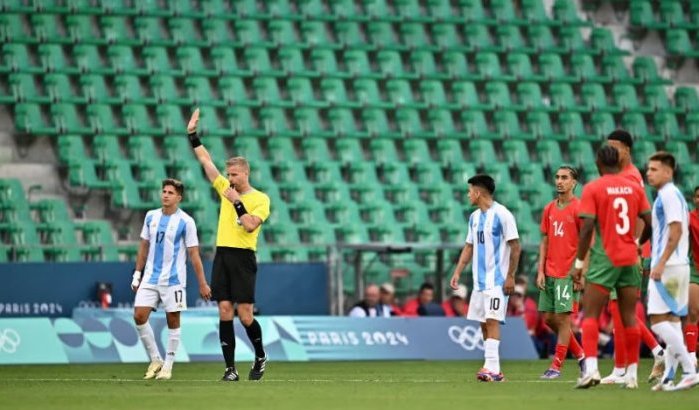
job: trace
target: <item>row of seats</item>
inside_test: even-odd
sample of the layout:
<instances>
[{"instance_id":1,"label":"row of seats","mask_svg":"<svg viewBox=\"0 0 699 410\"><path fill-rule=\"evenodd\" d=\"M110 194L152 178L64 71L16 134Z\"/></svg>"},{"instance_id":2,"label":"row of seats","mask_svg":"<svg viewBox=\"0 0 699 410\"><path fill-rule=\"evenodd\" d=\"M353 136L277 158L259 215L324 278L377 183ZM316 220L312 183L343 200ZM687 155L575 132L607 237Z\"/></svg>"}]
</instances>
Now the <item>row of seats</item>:
<instances>
[{"instance_id":1,"label":"row of seats","mask_svg":"<svg viewBox=\"0 0 699 410\"><path fill-rule=\"evenodd\" d=\"M389 78L517 82L526 79L537 82L663 84L669 83L659 75L654 59L646 57L636 58L632 64L633 76L627 68L622 55L610 54L598 57L583 53L576 53L563 60L560 55L547 51L530 56L518 49L501 54L486 50L480 50L472 54L459 51L433 52L426 50L417 50L407 53L391 50L368 51L359 49L339 50L316 48L307 51L291 48L276 48L271 50L254 46L237 49L226 46L208 48L188 47L173 49L146 45L142 47L120 45L98 46L86 44L67 46L56 44L30 45L10 42L3 44L0 65L0 73L55 73L77 76L87 74L148 76L159 75L177 77L217 77L228 76L243 77L260 76L273 77L376 78Z\"/></svg>"},{"instance_id":2,"label":"row of seats","mask_svg":"<svg viewBox=\"0 0 699 410\"><path fill-rule=\"evenodd\" d=\"M494 25L510 22L521 25L544 24L553 26L570 25L590 25L578 16L575 3L569 0L555 0L550 18L547 14L541 0L524 0L518 3L518 8L509 0L460 0L456 2L407 0L392 1L382 0L365 0L358 2L351 0L272 0L261 2L254 0L209 0L193 1L189 0L145 1L128 0L87 2L82 0L68 0L61 2L10 0L1 0L0 11L24 13L45 13L75 15L94 15L180 17L205 20L216 19L236 20L242 17L263 20L289 20L293 21L315 19L330 21L414 21L424 23L441 21L458 22L481 22Z\"/></svg>"},{"instance_id":3,"label":"row of seats","mask_svg":"<svg viewBox=\"0 0 699 410\"><path fill-rule=\"evenodd\" d=\"M0 262L6 262L10 260L34 262L49 261L114 261L119 260L119 251L113 238L111 224L105 220L88 220L74 221L67 209L65 202L60 199L43 199L29 203L19 180L13 179L0 179Z\"/></svg>"},{"instance_id":4,"label":"row of seats","mask_svg":"<svg viewBox=\"0 0 699 410\"><path fill-rule=\"evenodd\" d=\"M626 96L624 102L633 106L621 113L619 109L607 106L590 113L568 110L559 112L549 105L533 107L522 105L507 105L508 94L503 94L494 111L431 109L399 108L395 109L367 108L354 110L347 108L333 108L328 110L309 108L284 109L279 107L210 109L202 116L201 135L226 137L231 136L265 136L338 138L342 137L357 138L373 137L460 138L539 140L553 139L562 141L578 139L597 141L618 125L653 142L676 140L693 142L699 134L699 113L676 114L672 111L654 112L652 107L641 106L630 97ZM17 130L24 133L44 135L78 134L85 135L99 134L164 136L182 134L190 108L171 105L151 106L128 104L121 107L102 104L92 104L85 107L86 118L79 114L83 106L66 103L47 105L21 103L14 106Z\"/></svg>"},{"instance_id":5,"label":"row of seats","mask_svg":"<svg viewBox=\"0 0 699 410\"><path fill-rule=\"evenodd\" d=\"M347 79L327 78L317 80L300 77L282 79L262 76L247 80L232 76L213 79L194 77L181 81L169 76L155 75L144 81L135 76L123 75L112 77L96 75L87 75L77 78L62 74L38 74L19 73L8 75L8 90L0 93L0 102L52 104L58 103L123 105L128 104L151 105L171 104L189 107L193 104L221 108L229 106L244 107L309 107L316 108L345 107L349 108L372 107L388 109L405 107L418 109L441 108L452 110L475 109L489 111L500 109L557 111L564 109L585 112L601 110L616 113L627 111L652 112L656 111L687 112L697 101L696 89L688 87L679 87L675 92L673 105L664 87L660 83L635 86L631 84L613 84L607 87L596 83L585 83L578 87L565 83L538 83L527 80L514 83L494 81L486 82L391 79L379 80L368 78Z\"/></svg>"},{"instance_id":6,"label":"row of seats","mask_svg":"<svg viewBox=\"0 0 699 410\"><path fill-rule=\"evenodd\" d=\"M243 19L229 21L212 19L200 22L178 17L164 21L156 17L135 17L93 16L40 14L25 15L7 13L0 16L0 39L9 42L32 44L44 43L105 45L112 44L131 46L144 45L171 47L228 45L238 47L251 46L273 48L281 46L306 49L315 48L376 50L377 49L405 51L415 49L435 51L460 51L489 50L501 52L516 50L530 54L546 51L564 54L580 52L590 54L625 54L615 47L612 32L603 28L592 29L588 43L583 38L579 27L568 26L552 29L544 25L529 25L525 27L503 24L492 26L462 22L427 24L416 22L395 23L376 21L365 23L342 21L331 23L307 20L297 23L278 19L267 23ZM99 27L99 32L95 32L94 27Z\"/></svg>"},{"instance_id":7,"label":"row of seats","mask_svg":"<svg viewBox=\"0 0 699 410\"><path fill-rule=\"evenodd\" d=\"M682 64L685 58L699 58L699 5L695 2L682 2L667 0L656 2L645 0L632 0L629 6L629 17L631 25L630 35L637 40L643 39L651 32L658 32L664 40L666 50L668 54L667 65L671 68L677 68Z\"/></svg>"}]
</instances>

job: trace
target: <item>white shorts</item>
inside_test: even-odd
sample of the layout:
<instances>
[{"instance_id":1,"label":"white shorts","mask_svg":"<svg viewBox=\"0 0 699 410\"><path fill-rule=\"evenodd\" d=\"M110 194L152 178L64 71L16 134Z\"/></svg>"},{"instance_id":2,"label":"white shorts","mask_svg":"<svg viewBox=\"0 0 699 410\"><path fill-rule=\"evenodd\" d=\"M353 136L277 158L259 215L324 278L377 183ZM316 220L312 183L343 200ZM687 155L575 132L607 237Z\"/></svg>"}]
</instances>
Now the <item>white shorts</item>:
<instances>
[{"instance_id":1,"label":"white shorts","mask_svg":"<svg viewBox=\"0 0 699 410\"><path fill-rule=\"evenodd\" d=\"M186 287L179 285L175 286L159 286L155 287L151 286L141 286L137 291L134 304L135 307L150 307L156 310L161 302L165 312L177 312L187 310L186 295Z\"/></svg>"},{"instance_id":2,"label":"white shorts","mask_svg":"<svg viewBox=\"0 0 699 410\"><path fill-rule=\"evenodd\" d=\"M649 280L648 287L648 314L660 314L671 313L678 316L686 316L689 296L690 270L689 265L676 265L674 266L668 266L663 273L661 281Z\"/></svg>"},{"instance_id":3,"label":"white shorts","mask_svg":"<svg viewBox=\"0 0 699 410\"><path fill-rule=\"evenodd\" d=\"M468 309L467 319L477 321L484 323L488 319L496 320L504 324L508 301L507 297L504 295L502 287L496 287L488 290L473 290Z\"/></svg>"}]
</instances>

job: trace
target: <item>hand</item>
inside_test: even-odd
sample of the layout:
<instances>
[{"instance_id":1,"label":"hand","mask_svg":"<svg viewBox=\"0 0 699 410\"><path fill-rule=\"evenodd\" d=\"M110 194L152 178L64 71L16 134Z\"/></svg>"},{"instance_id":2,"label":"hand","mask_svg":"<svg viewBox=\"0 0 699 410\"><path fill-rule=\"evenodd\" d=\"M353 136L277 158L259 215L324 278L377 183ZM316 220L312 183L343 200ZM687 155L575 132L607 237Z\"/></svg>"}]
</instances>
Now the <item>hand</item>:
<instances>
[{"instance_id":1,"label":"hand","mask_svg":"<svg viewBox=\"0 0 699 410\"><path fill-rule=\"evenodd\" d=\"M577 269L573 266L569 274L572 278L574 283L574 289L576 286L582 289L583 284L582 269Z\"/></svg>"},{"instance_id":2,"label":"hand","mask_svg":"<svg viewBox=\"0 0 699 410\"><path fill-rule=\"evenodd\" d=\"M139 288L142 276L142 272L134 270L133 276L132 277L131 288L133 292L136 292Z\"/></svg>"},{"instance_id":3,"label":"hand","mask_svg":"<svg viewBox=\"0 0 699 410\"><path fill-rule=\"evenodd\" d=\"M581 282L575 282L574 280L573 286L573 290L577 292L582 291L584 288L585 284L585 280L584 276L581 276L580 281Z\"/></svg>"},{"instance_id":4,"label":"hand","mask_svg":"<svg viewBox=\"0 0 699 410\"><path fill-rule=\"evenodd\" d=\"M512 295L514 292L515 282L513 277L508 275L505 281L504 286L504 291L505 295Z\"/></svg>"},{"instance_id":5,"label":"hand","mask_svg":"<svg viewBox=\"0 0 699 410\"><path fill-rule=\"evenodd\" d=\"M191 134L197 131L197 123L198 125L200 111L197 107L194 112L193 112L188 124L187 129L187 134Z\"/></svg>"},{"instance_id":6,"label":"hand","mask_svg":"<svg viewBox=\"0 0 699 410\"><path fill-rule=\"evenodd\" d=\"M454 273L450 281L450 286L453 290L457 290L459 285L459 281L460 275L456 273Z\"/></svg>"},{"instance_id":7,"label":"hand","mask_svg":"<svg viewBox=\"0 0 699 410\"><path fill-rule=\"evenodd\" d=\"M665 269L665 262L660 262L650 269L650 278L656 281L660 281L662 279L662 275Z\"/></svg>"},{"instance_id":8,"label":"hand","mask_svg":"<svg viewBox=\"0 0 699 410\"><path fill-rule=\"evenodd\" d=\"M238 192L234 188L230 187L224 191L223 195L232 203L238 200L240 200L240 196Z\"/></svg>"},{"instance_id":9,"label":"hand","mask_svg":"<svg viewBox=\"0 0 699 410\"><path fill-rule=\"evenodd\" d=\"M206 283L201 283L199 291L200 291L200 295L203 299L208 301L211 297L211 290L208 284Z\"/></svg>"},{"instance_id":10,"label":"hand","mask_svg":"<svg viewBox=\"0 0 699 410\"><path fill-rule=\"evenodd\" d=\"M536 284L538 289L543 291L544 289L545 291L545 276L544 272L538 272L536 280Z\"/></svg>"}]
</instances>

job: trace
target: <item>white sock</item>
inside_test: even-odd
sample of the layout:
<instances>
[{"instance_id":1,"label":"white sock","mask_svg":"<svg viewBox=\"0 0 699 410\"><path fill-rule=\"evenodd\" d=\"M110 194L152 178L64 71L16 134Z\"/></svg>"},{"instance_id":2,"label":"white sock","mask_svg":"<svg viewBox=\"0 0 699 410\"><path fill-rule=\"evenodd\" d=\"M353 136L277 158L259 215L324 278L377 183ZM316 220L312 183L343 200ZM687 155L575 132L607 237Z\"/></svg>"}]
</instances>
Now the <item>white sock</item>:
<instances>
[{"instance_id":1,"label":"white sock","mask_svg":"<svg viewBox=\"0 0 699 410\"><path fill-rule=\"evenodd\" d=\"M669 345L665 350L665 370L662 377L661 382L667 379L674 380L678 364L678 362L672 349Z\"/></svg>"},{"instance_id":2,"label":"white sock","mask_svg":"<svg viewBox=\"0 0 699 410\"><path fill-rule=\"evenodd\" d=\"M651 326L654 332L660 335L675 358L682 366L684 374L696 374L696 369L695 369L684 344L684 339L679 322L674 323L666 321L658 323Z\"/></svg>"},{"instance_id":3,"label":"white sock","mask_svg":"<svg viewBox=\"0 0 699 410\"><path fill-rule=\"evenodd\" d=\"M628 378L632 378L637 379L637 373L638 365L639 364L635 363L633 364L629 364L626 369L626 372L625 377Z\"/></svg>"},{"instance_id":4,"label":"white sock","mask_svg":"<svg viewBox=\"0 0 699 410\"><path fill-rule=\"evenodd\" d=\"M613 375L618 376L624 376L626 373L626 368L614 367L612 373Z\"/></svg>"},{"instance_id":5,"label":"white sock","mask_svg":"<svg viewBox=\"0 0 699 410\"><path fill-rule=\"evenodd\" d=\"M499 347L500 341L498 340L489 338L485 340L484 344L485 350L484 356L485 358L485 362L484 367L488 370L494 373L500 373L499 352Z\"/></svg>"},{"instance_id":6,"label":"white sock","mask_svg":"<svg viewBox=\"0 0 699 410\"><path fill-rule=\"evenodd\" d=\"M657 358L663 351L663 348L659 345L656 346L656 347L652 349L652 352L653 356Z\"/></svg>"},{"instance_id":7,"label":"white sock","mask_svg":"<svg viewBox=\"0 0 699 410\"><path fill-rule=\"evenodd\" d=\"M173 365L176 354L176 352L180 342L180 327L175 329L169 329L169 335L167 348L165 360L163 368L171 370Z\"/></svg>"},{"instance_id":8,"label":"white sock","mask_svg":"<svg viewBox=\"0 0 699 410\"><path fill-rule=\"evenodd\" d=\"M153 330L148 321L144 325L136 325L136 328L139 334L141 340L152 362L153 361L162 361L161 357L156 344Z\"/></svg>"},{"instance_id":9,"label":"white sock","mask_svg":"<svg viewBox=\"0 0 699 410\"><path fill-rule=\"evenodd\" d=\"M587 357L585 360L585 364L586 372L587 374L591 374L597 371L598 371L598 358L596 357Z\"/></svg>"}]
</instances>

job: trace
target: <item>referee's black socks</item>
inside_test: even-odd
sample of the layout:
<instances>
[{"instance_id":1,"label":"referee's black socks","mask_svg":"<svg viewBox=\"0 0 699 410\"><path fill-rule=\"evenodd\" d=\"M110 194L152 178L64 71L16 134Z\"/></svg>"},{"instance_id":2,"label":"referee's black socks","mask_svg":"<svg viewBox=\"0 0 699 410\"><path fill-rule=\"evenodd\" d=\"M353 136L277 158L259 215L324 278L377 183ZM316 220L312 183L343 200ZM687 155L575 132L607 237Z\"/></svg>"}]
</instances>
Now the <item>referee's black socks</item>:
<instances>
[{"instance_id":1,"label":"referee's black socks","mask_svg":"<svg viewBox=\"0 0 699 410\"><path fill-rule=\"evenodd\" d=\"M233 321L232 320L228 321L219 321L219 336L221 345L221 349L226 363L226 367L235 367L235 339Z\"/></svg>"},{"instance_id":2,"label":"referee's black socks","mask_svg":"<svg viewBox=\"0 0 699 410\"><path fill-rule=\"evenodd\" d=\"M244 326L246 330L247 335L253 346L255 350L255 356L258 358L265 358L265 353L262 341L262 334L261 327L256 319L253 319L252 323L248 326Z\"/></svg>"}]
</instances>

